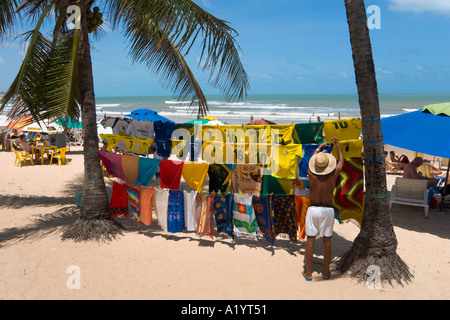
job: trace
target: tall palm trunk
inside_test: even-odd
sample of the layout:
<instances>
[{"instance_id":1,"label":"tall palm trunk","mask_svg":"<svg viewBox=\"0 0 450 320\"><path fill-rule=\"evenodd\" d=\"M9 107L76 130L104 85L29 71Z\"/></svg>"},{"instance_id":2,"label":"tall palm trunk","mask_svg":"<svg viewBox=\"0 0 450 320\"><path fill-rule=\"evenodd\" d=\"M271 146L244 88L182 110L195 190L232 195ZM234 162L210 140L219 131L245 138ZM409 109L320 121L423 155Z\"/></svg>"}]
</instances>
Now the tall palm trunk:
<instances>
[{"instance_id":1,"label":"tall palm trunk","mask_svg":"<svg viewBox=\"0 0 450 320\"><path fill-rule=\"evenodd\" d=\"M383 136L381 126L377 84L365 6L363 0L345 0L353 57L361 113L364 142L364 153L365 185L366 189L364 209L361 231L355 240L352 247L339 261L338 268L343 273L348 272L350 276L362 282L367 280L369 267L375 266L380 272L380 282L388 282L392 284L392 280L396 280L400 284L411 281L412 276L407 266L396 253L397 245L397 240L394 232L391 214L389 208L384 159L383 153L384 149Z\"/></svg>"},{"instance_id":2,"label":"tall palm trunk","mask_svg":"<svg viewBox=\"0 0 450 320\"><path fill-rule=\"evenodd\" d=\"M81 9L82 13L81 22L79 56L79 89L82 117L82 131L84 143L84 171L83 194L81 206L81 216L79 220L64 231L63 235L63 239L70 239L81 241L95 239L109 239L117 234L121 229L120 225L110 220L109 204L98 153L98 137L95 102L93 75L89 38L86 14L90 6L90 1L83 1Z\"/></svg>"}]
</instances>

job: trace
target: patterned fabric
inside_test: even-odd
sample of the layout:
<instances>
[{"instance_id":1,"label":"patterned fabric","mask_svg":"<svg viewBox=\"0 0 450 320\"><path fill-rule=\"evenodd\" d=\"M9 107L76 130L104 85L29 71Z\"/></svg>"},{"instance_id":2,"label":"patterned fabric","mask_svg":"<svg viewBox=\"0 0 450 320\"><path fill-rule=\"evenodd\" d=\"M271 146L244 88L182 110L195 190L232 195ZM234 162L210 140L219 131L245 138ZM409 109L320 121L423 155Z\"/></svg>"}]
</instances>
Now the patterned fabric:
<instances>
[{"instance_id":1,"label":"patterned fabric","mask_svg":"<svg viewBox=\"0 0 450 320\"><path fill-rule=\"evenodd\" d=\"M237 165L233 172L232 177L232 184L234 189L234 193L248 194L252 194L256 196L260 196L262 182L263 170L264 169L262 164L237 164Z\"/></svg>"},{"instance_id":2,"label":"patterned fabric","mask_svg":"<svg viewBox=\"0 0 450 320\"><path fill-rule=\"evenodd\" d=\"M264 197L253 197L252 201L255 214L258 225L260 230L264 237L271 245L273 247L275 239L274 214L273 206L272 195Z\"/></svg>"},{"instance_id":3,"label":"patterned fabric","mask_svg":"<svg viewBox=\"0 0 450 320\"><path fill-rule=\"evenodd\" d=\"M121 184L113 180L113 187L111 199L109 208L111 215L111 220L115 220L118 216L122 215L126 218L128 218L129 214L128 197L126 184Z\"/></svg>"},{"instance_id":4,"label":"patterned fabric","mask_svg":"<svg viewBox=\"0 0 450 320\"><path fill-rule=\"evenodd\" d=\"M312 144L308 145L303 145L303 159L299 162L298 167L298 177L302 177L307 178L308 176L308 169L309 161L311 158L314 152L318 147L319 145L315 144ZM329 147L324 149L324 152L329 153L331 153L333 148L333 147L332 143Z\"/></svg>"},{"instance_id":5,"label":"patterned fabric","mask_svg":"<svg viewBox=\"0 0 450 320\"><path fill-rule=\"evenodd\" d=\"M290 195L283 197L278 196L274 195L273 197L274 213L275 235L276 236L281 233L288 234L291 241L296 243L298 226L297 224L295 202L295 195Z\"/></svg>"},{"instance_id":6,"label":"patterned fabric","mask_svg":"<svg viewBox=\"0 0 450 320\"><path fill-rule=\"evenodd\" d=\"M154 206L155 210L158 220L158 224L162 229L163 231L167 231L167 222L169 195L169 190L165 189L157 189L155 190L154 199Z\"/></svg>"},{"instance_id":7,"label":"patterned fabric","mask_svg":"<svg viewBox=\"0 0 450 320\"><path fill-rule=\"evenodd\" d=\"M235 228L235 233L237 237L245 236L256 240L257 233L258 227L255 214L253 208L252 201L253 195L234 194L233 209L233 220Z\"/></svg>"},{"instance_id":8,"label":"patterned fabric","mask_svg":"<svg viewBox=\"0 0 450 320\"><path fill-rule=\"evenodd\" d=\"M178 190L180 186L181 177L183 165L182 161L175 160L171 160L163 159L159 165L160 171L160 178L161 188L165 188L174 190Z\"/></svg>"},{"instance_id":9,"label":"patterned fabric","mask_svg":"<svg viewBox=\"0 0 450 320\"><path fill-rule=\"evenodd\" d=\"M306 197L300 196L295 195L295 196L296 218L298 226L298 239L302 241L306 240L305 224L306 214L308 209L310 205L310 197Z\"/></svg>"},{"instance_id":10,"label":"patterned fabric","mask_svg":"<svg viewBox=\"0 0 450 320\"><path fill-rule=\"evenodd\" d=\"M334 205L339 214L339 221L351 220L357 222L361 227L362 221L364 189L363 166L362 158L352 158L350 159L345 159L343 168L339 176L338 182L334 191L333 200Z\"/></svg>"},{"instance_id":11,"label":"patterned fabric","mask_svg":"<svg viewBox=\"0 0 450 320\"><path fill-rule=\"evenodd\" d=\"M137 223L137 229L140 230L141 219L140 215L139 200L139 188L138 188L127 186L128 200L131 207L131 210L134 217Z\"/></svg>"},{"instance_id":12,"label":"patterned fabric","mask_svg":"<svg viewBox=\"0 0 450 320\"><path fill-rule=\"evenodd\" d=\"M210 195L206 194L197 194L197 230L196 234L199 236L208 236L213 237L213 225L212 206L214 198L214 192Z\"/></svg>"},{"instance_id":13,"label":"patterned fabric","mask_svg":"<svg viewBox=\"0 0 450 320\"><path fill-rule=\"evenodd\" d=\"M232 173L235 168L236 164L210 164L208 171L209 179L209 192L216 192L225 193L227 192L228 184L231 180Z\"/></svg>"},{"instance_id":14,"label":"patterned fabric","mask_svg":"<svg viewBox=\"0 0 450 320\"><path fill-rule=\"evenodd\" d=\"M153 202L153 197L155 192L155 188L153 187L146 187L140 186L139 191L139 201L141 220L142 223L148 226L150 226L152 222Z\"/></svg>"},{"instance_id":15,"label":"patterned fabric","mask_svg":"<svg viewBox=\"0 0 450 320\"><path fill-rule=\"evenodd\" d=\"M293 184L295 180L276 178L269 174L264 174L262 178L262 183L261 196L267 196L271 194L282 196L280 195L288 195L293 193Z\"/></svg>"},{"instance_id":16,"label":"patterned fabric","mask_svg":"<svg viewBox=\"0 0 450 320\"><path fill-rule=\"evenodd\" d=\"M168 208L167 227L168 231L172 233L182 232L185 228L184 207L184 196L182 190L169 190L169 201Z\"/></svg>"},{"instance_id":17,"label":"patterned fabric","mask_svg":"<svg viewBox=\"0 0 450 320\"><path fill-rule=\"evenodd\" d=\"M219 194L215 194L213 204L213 214L214 214L218 232L221 233L227 233L230 237L234 238L233 227L233 216L232 212L233 208L233 195L231 192L230 194L224 195Z\"/></svg>"},{"instance_id":18,"label":"patterned fabric","mask_svg":"<svg viewBox=\"0 0 450 320\"><path fill-rule=\"evenodd\" d=\"M189 231L194 231L194 233L197 229L197 202L196 204L197 193L196 191L190 192L184 191L184 208L185 218L186 230Z\"/></svg>"}]
</instances>

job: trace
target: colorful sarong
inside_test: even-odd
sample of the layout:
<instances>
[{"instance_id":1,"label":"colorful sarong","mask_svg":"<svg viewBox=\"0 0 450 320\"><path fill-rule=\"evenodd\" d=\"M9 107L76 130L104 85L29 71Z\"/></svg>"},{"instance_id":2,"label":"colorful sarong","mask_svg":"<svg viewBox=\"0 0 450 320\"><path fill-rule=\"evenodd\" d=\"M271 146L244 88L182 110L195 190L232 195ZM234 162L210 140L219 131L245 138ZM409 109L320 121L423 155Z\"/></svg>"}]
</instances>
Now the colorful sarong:
<instances>
[{"instance_id":1,"label":"colorful sarong","mask_svg":"<svg viewBox=\"0 0 450 320\"><path fill-rule=\"evenodd\" d=\"M296 242L297 238L297 230L298 228L296 216L295 199L295 195L290 195L283 197L273 195L274 214L275 236L282 233L287 234L292 242Z\"/></svg>"},{"instance_id":2,"label":"colorful sarong","mask_svg":"<svg viewBox=\"0 0 450 320\"><path fill-rule=\"evenodd\" d=\"M306 214L308 209L310 205L310 197L306 197L300 196L295 195L295 196L296 218L298 226L298 239L302 241L306 240L305 224Z\"/></svg>"},{"instance_id":3,"label":"colorful sarong","mask_svg":"<svg viewBox=\"0 0 450 320\"><path fill-rule=\"evenodd\" d=\"M186 230L195 232L197 229L197 202L196 204L197 193L196 191L190 192L184 191L184 208L185 218Z\"/></svg>"},{"instance_id":4,"label":"colorful sarong","mask_svg":"<svg viewBox=\"0 0 450 320\"><path fill-rule=\"evenodd\" d=\"M345 159L343 168L340 174L333 196L333 204L338 212L340 221L350 220L356 222L360 227L362 223L363 208L364 188L363 165L362 158L353 158L349 159Z\"/></svg>"},{"instance_id":5,"label":"colorful sarong","mask_svg":"<svg viewBox=\"0 0 450 320\"><path fill-rule=\"evenodd\" d=\"M141 218L140 214L139 201L139 188L131 187L128 185L127 187L128 199L131 209L133 215L137 223L137 229L140 230Z\"/></svg>"},{"instance_id":6,"label":"colorful sarong","mask_svg":"<svg viewBox=\"0 0 450 320\"><path fill-rule=\"evenodd\" d=\"M184 199L183 190L169 190L169 199L168 210L167 227L168 231L172 233L182 232L185 228L184 207Z\"/></svg>"},{"instance_id":7,"label":"colorful sarong","mask_svg":"<svg viewBox=\"0 0 450 320\"><path fill-rule=\"evenodd\" d=\"M165 188L174 190L178 190L180 186L181 177L183 165L183 161L175 160L171 160L163 159L160 163L159 167L160 169L160 178L161 188Z\"/></svg>"},{"instance_id":8,"label":"colorful sarong","mask_svg":"<svg viewBox=\"0 0 450 320\"><path fill-rule=\"evenodd\" d=\"M122 180L125 181L125 176L122 165L122 155L116 154L115 153L98 151L98 153L105 167L109 174Z\"/></svg>"},{"instance_id":9,"label":"colorful sarong","mask_svg":"<svg viewBox=\"0 0 450 320\"><path fill-rule=\"evenodd\" d=\"M233 206L233 193L226 194L228 195L215 194L213 202L213 214L214 214L218 232L221 233L227 233L230 237L234 238L233 227L233 212L232 214Z\"/></svg>"},{"instance_id":10,"label":"colorful sarong","mask_svg":"<svg viewBox=\"0 0 450 320\"><path fill-rule=\"evenodd\" d=\"M115 219L120 215L124 215L127 219L129 215L128 195L126 184L121 184L113 180L113 187L110 204L109 210L111 214L111 220Z\"/></svg>"},{"instance_id":11,"label":"colorful sarong","mask_svg":"<svg viewBox=\"0 0 450 320\"><path fill-rule=\"evenodd\" d=\"M264 237L271 245L273 247L275 239L274 218L274 213L273 206L272 195L264 197L253 197L252 201L255 214L258 225L260 230Z\"/></svg>"},{"instance_id":12,"label":"colorful sarong","mask_svg":"<svg viewBox=\"0 0 450 320\"><path fill-rule=\"evenodd\" d=\"M136 185L140 185L146 187L148 186L158 170L161 159L155 158L149 158L139 157L139 167L138 178L136 184Z\"/></svg>"},{"instance_id":13,"label":"colorful sarong","mask_svg":"<svg viewBox=\"0 0 450 320\"><path fill-rule=\"evenodd\" d=\"M162 228L163 231L167 231L167 220L168 210L169 194L169 190L165 189L156 189L154 195L154 206L158 221L158 225Z\"/></svg>"},{"instance_id":14,"label":"colorful sarong","mask_svg":"<svg viewBox=\"0 0 450 320\"><path fill-rule=\"evenodd\" d=\"M137 156L123 155L122 158L122 165L124 172L125 176L125 180L128 186L135 186L138 180L139 176L139 157Z\"/></svg>"},{"instance_id":15,"label":"colorful sarong","mask_svg":"<svg viewBox=\"0 0 450 320\"><path fill-rule=\"evenodd\" d=\"M227 191L228 185L231 180L232 174L237 164L210 164L208 171L209 179L209 192L215 192L226 193Z\"/></svg>"},{"instance_id":16,"label":"colorful sarong","mask_svg":"<svg viewBox=\"0 0 450 320\"><path fill-rule=\"evenodd\" d=\"M153 197L155 192L155 188L153 187L146 187L140 186L139 191L139 202L140 210L141 222L146 225L150 226L152 222L153 202Z\"/></svg>"},{"instance_id":17,"label":"colorful sarong","mask_svg":"<svg viewBox=\"0 0 450 320\"><path fill-rule=\"evenodd\" d=\"M197 192L201 192L202 191L205 180L208 173L209 165L208 163L198 163L184 162L182 170L182 175L187 184Z\"/></svg>"},{"instance_id":18,"label":"colorful sarong","mask_svg":"<svg viewBox=\"0 0 450 320\"><path fill-rule=\"evenodd\" d=\"M205 194L197 194L197 230L196 234L199 236L208 236L213 237L213 225L212 206L214 198L214 193L210 194L211 195Z\"/></svg>"},{"instance_id":19,"label":"colorful sarong","mask_svg":"<svg viewBox=\"0 0 450 320\"><path fill-rule=\"evenodd\" d=\"M262 164L237 164L237 165L233 172L232 178L232 182L234 193L248 194L252 194L256 196L260 196L262 182L263 170L264 169Z\"/></svg>"},{"instance_id":20,"label":"colorful sarong","mask_svg":"<svg viewBox=\"0 0 450 320\"><path fill-rule=\"evenodd\" d=\"M240 237L245 236L256 240L258 229L256 218L253 208L252 201L253 195L234 194L233 205L233 218L235 229L235 236Z\"/></svg>"}]
</instances>

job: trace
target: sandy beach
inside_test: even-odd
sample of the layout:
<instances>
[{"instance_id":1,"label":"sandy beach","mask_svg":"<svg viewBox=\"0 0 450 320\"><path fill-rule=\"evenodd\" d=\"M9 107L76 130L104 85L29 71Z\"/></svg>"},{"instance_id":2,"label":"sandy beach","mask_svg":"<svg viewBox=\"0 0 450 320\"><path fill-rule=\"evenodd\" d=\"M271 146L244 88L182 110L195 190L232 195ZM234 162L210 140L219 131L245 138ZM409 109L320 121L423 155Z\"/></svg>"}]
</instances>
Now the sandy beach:
<instances>
[{"instance_id":1,"label":"sandy beach","mask_svg":"<svg viewBox=\"0 0 450 320\"><path fill-rule=\"evenodd\" d=\"M322 241L317 241L312 282L306 282L302 276L305 245L301 243L291 244L288 239L277 239L273 250L266 241L232 240L215 234L214 239L197 237L194 233L185 232L174 234L162 231L155 221L150 227L144 226L139 233L133 217L118 219L128 230L116 240L108 244L61 242L61 231L63 227L74 222L79 214L73 194L80 192L83 175L83 156L78 147L71 147L69 166L48 165L26 166L21 168L13 166L14 156L13 152L0 151L0 165L3 169L0 180L0 213L2 224L0 234L0 299L193 299L296 299L450 299L450 214L436 209L430 210L429 218L425 220L422 208L394 205L392 212L394 226L398 241L398 253L410 268L414 276L413 283L403 286L385 286L379 290L371 289L350 279L333 274L330 281L322 280ZM339 224L336 220L333 241L333 262L348 249L359 231L353 223ZM69 289L67 283L72 265L80 269L80 289ZM387 175L389 190L397 175ZM105 178L109 191L112 180Z\"/></svg>"}]
</instances>

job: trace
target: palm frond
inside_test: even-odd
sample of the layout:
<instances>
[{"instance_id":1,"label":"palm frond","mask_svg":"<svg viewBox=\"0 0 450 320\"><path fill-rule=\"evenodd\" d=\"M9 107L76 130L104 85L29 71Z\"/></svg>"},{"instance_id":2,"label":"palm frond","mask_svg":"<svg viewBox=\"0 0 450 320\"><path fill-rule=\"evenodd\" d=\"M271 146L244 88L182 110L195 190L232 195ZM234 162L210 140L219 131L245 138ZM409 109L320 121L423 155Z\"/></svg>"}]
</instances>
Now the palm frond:
<instances>
[{"instance_id":1,"label":"palm frond","mask_svg":"<svg viewBox=\"0 0 450 320\"><path fill-rule=\"evenodd\" d=\"M171 0L167 1L157 0L140 1L136 0L112 0L107 2L113 23L116 27L122 22L125 27L125 34L132 44L132 55L135 60L148 63L151 67L154 63L156 57L151 57L159 51L151 49L165 45L153 43L146 38L153 38L153 41L162 41L161 33L172 42L174 47L184 55L188 53L194 45L200 41L201 47L201 58L199 64L203 64L203 71L210 71L210 84L221 91L227 100L239 100L245 97L249 88L249 80L240 59L240 49L235 40L237 32L229 26L227 22L217 18L205 11L191 0ZM206 100L200 102L203 97L197 97L199 103L206 105ZM177 79L173 75L170 79Z\"/></svg>"},{"instance_id":2,"label":"palm frond","mask_svg":"<svg viewBox=\"0 0 450 320\"><path fill-rule=\"evenodd\" d=\"M18 2L15 0L1 0L0 3L0 40L4 39L6 36L10 35L11 31L11 29L16 21L17 20L15 12L17 5Z\"/></svg>"}]
</instances>

